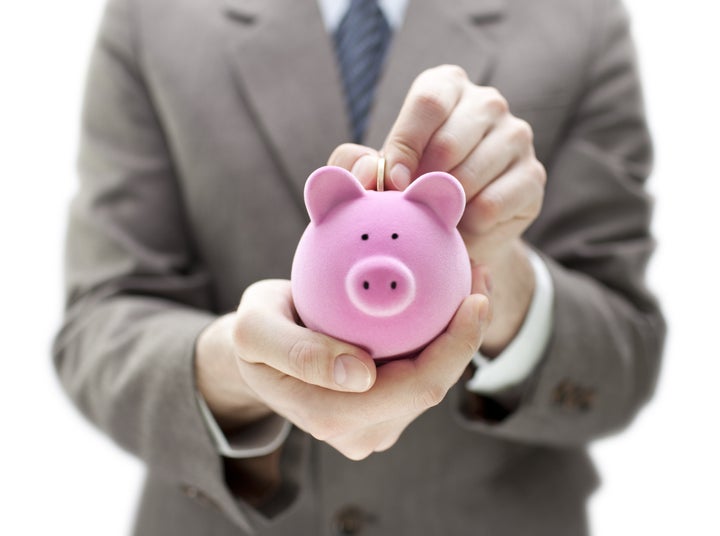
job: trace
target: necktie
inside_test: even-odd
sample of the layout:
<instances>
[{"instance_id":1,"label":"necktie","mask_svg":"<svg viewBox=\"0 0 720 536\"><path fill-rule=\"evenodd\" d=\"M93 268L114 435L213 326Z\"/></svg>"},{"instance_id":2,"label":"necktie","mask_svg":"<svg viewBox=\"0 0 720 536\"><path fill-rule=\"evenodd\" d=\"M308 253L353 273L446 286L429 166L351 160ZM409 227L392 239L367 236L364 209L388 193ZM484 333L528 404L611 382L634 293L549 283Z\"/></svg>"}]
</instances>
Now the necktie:
<instances>
[{"instance_id":1,"label":"necktie","mask_svg":"<svg viewBox=\"0 0 720 536\"><path fill-rule=\"evenodd\" d=\"M334 37L336 52L341 71L347 104L352 125L353 138L356 143L361 142L365 133L368 115L373 99L374 91L381 72L383 62L391 36L391 30L376 0L352 0L348 9L336 31Z\"/></svg>"}]
</instances>

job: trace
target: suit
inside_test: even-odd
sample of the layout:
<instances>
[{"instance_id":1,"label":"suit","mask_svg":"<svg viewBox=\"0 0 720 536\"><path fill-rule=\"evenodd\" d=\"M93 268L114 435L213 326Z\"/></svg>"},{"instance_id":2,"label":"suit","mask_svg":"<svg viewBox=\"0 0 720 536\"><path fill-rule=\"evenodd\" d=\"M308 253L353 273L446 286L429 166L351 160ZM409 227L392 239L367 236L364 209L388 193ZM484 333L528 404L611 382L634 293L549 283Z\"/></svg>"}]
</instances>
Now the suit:
<instances>
[{"instance_id":1,"label":"suit","mask_svg":"<svg viewBox=\"0 0 720 536\"><path fill-rule=\"evenodd\" d=\"M208 3L185 0L110 0L89 68L79 160L80 188L70 210L66 256L67 311L52 350L59 377L71 397L86 417L147 465L147 478L138 512L135 534L405 534L580 535L588 532L584 503L599 482L586 450L589 441L624 428L654 392L665 328L658 304L644 284L644 269L654 247L649 231L651 202L643 187L650 170L651 150L626 14L616 0L513 0L413 1L393 41L364 143L380 148L413 78L425 68L448 62L462 66L474 82L497 87L509 101L512 112L533 125L536 153L549 172L543 211L524 238L543 255L555 287L554 331L540 365L524 386L516 409L498 412L496 401L468 393L459 382L442 403L415 421L392 449L355 463L296 428L273 458L282 482L271 498L256 504L230 485L251 478L252 462L238 469L219 456L197 407L192 356L197 335L218 314L233 310L245 287L260 279L288 277L294 248L307 222L301 194L305 179L350 132L333 51L314 1L220 0Z\"/></svg>"}]
</instances>

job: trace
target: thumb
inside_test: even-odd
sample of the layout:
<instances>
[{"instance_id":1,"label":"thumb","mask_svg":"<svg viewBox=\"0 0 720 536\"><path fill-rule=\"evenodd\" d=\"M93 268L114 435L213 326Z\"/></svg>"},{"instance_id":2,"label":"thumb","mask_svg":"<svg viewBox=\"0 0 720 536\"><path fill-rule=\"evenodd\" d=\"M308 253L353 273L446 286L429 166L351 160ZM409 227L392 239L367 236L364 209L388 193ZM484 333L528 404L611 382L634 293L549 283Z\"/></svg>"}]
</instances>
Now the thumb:
<instances>
[{"instance_id":1,"label":"thumb","mask_svg":"<svg viewBox=\"0 0 720 536\"><path fill-rule=\"evenodd\" d=\"M389 180L387 186L393 189L401 191L405 189L410 184L413 175L418 168L426 140L418 139L418 135L411 135L400 130L397 123L388 136L383 147L382 153L386 159L386 175Z\"/></svg>"}]
</instances>

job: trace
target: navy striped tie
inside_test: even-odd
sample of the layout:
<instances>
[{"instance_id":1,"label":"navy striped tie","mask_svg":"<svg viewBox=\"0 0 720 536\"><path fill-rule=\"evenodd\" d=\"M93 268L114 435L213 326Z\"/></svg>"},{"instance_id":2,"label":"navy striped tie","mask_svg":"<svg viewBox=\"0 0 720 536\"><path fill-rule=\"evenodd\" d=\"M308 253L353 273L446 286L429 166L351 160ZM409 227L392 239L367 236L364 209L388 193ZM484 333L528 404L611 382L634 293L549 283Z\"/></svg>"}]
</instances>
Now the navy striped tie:
<instances>
[{"instance_id":1,"label":"navy striped tie","mask_svg":"<svg viewBox=\"0 0 720 536\"><path fill-rule=\"evenodd\" d=\"M352 0L349 8L334 35L335 45L343 82L347 104L352 125L353 138L356 143L360 143L363 139L376 85L380 75L384 58L391 38L391 30L376 0Z\"/></svg>"}]
</instances>

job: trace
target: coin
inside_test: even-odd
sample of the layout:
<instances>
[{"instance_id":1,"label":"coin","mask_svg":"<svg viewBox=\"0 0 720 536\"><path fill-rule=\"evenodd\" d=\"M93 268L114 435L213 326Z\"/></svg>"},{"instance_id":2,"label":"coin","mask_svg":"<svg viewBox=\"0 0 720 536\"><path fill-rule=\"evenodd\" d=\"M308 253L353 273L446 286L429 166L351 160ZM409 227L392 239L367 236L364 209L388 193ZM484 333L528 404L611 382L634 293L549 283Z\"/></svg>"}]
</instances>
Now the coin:
<instances>
[{"instance_id":1,"label":"coin","mask_svg":"<svg viewBox=\"0 0 720 536\"><path fill-rule=\"evenodd\" d=\"M381 156L378 160L377 173L377 191L380 192L384 191L385 171L385 158Z\"/></svg>"}]
</instances>

